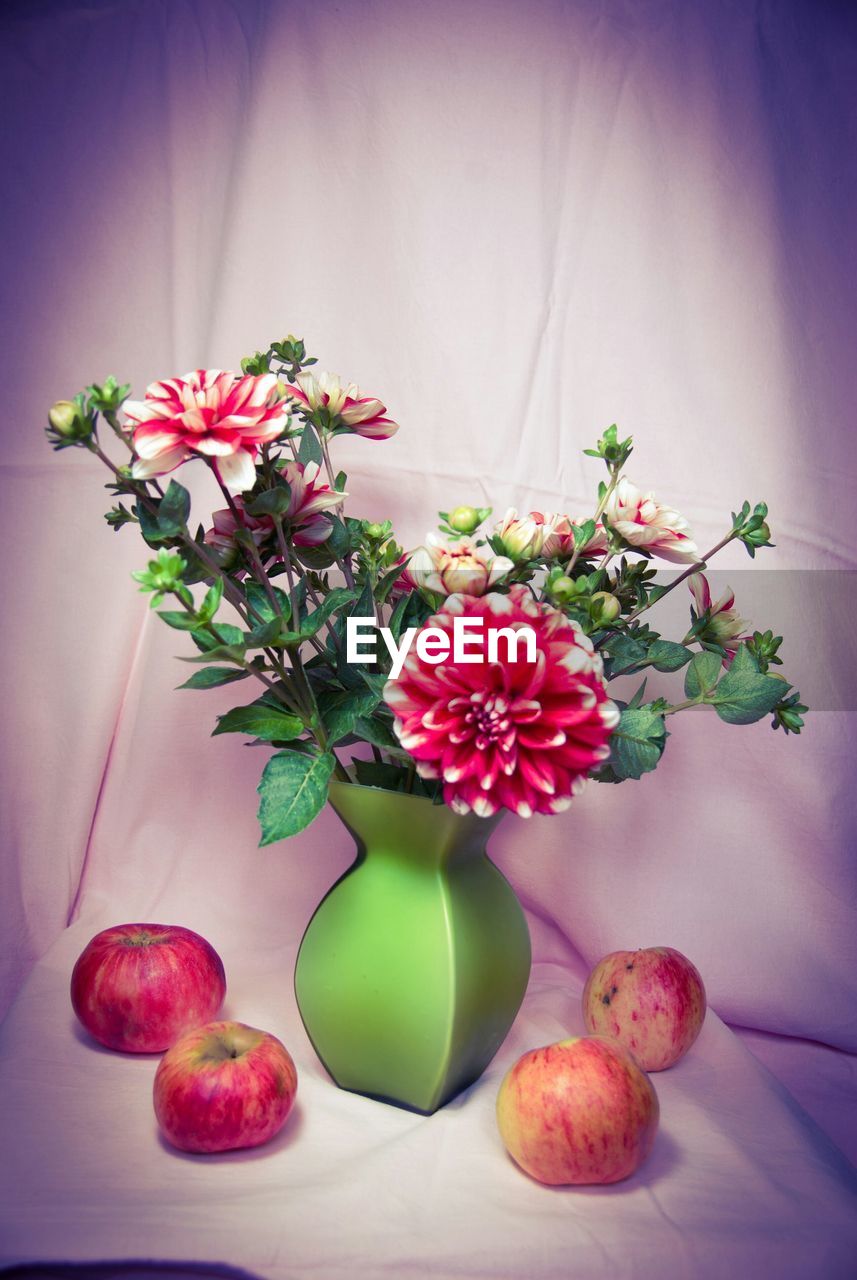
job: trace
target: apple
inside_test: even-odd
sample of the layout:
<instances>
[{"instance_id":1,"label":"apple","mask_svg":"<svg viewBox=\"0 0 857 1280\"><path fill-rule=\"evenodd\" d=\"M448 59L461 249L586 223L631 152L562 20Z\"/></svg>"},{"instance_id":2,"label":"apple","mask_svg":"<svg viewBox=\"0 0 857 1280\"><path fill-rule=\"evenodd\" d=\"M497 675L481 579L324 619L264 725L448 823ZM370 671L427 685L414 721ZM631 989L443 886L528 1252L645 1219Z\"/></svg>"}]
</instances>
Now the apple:
<instances>
[{"instance_id":1,"label":"apple","mask_svg":"<svg viewBox=\"0 0 857 1280\"><path fill-rule=\"evenodd\" d=\"M78 1019L94 1038L111 1049L136 1053L158 1053L172 1045L184 1031L211 1020L221 1008L226 990L224 967L213 947L197 933L183 927L149 924L124 924L97 933L80 955L71 976L71 1001Z\"/></svg>"},{"instance_id":2,"label":"apple","mask_svg":"<svg viewBox=\"0 0 857 1280\"><path fill-rule=\"evenodd\" d=\"M219 1021L191 1030L169 1049L160 1062L155 1076L153 1096L156 1116L162 1132L171 1144L183 1151L209 1153L257 1146L268 1141L281 1129L291 1109L296 1094L297 1078L294 1062L282 1043L275 1036L236 1021Z\"/></svg>"},{"instance_id":3,"label":"apple","mask_svg":"<svg viewBox=\"0 0 857 1280\"><path fill-rule=\"evenodd\" d=\"M706 994L699 971L684 955L671 947L654 947L632 951L618 951L605 956L590 973L583 992L583 1015L587 1031L613 1037L633 1053L638 1062L647 1071L663 1070L673 1065L686 1053L699 1034L706 1013Z\"/></svg>"},{"instance_id":4,"label":"apple","mask_svg":"<svg viewBox=\"0 0 857 1280\"><path fill-rule=\"evenodd\" d=\"M614 1183L628 1177L642 1164L652 1148L658 1124L659 1104L653 1087L630 1053L614 1040L596 1036L572 1038L524 1053L504 1077L497 1098L497 1122L503 1142L515 1162L534 1179L549 1185Z\"/></svg>"}]
</instances>

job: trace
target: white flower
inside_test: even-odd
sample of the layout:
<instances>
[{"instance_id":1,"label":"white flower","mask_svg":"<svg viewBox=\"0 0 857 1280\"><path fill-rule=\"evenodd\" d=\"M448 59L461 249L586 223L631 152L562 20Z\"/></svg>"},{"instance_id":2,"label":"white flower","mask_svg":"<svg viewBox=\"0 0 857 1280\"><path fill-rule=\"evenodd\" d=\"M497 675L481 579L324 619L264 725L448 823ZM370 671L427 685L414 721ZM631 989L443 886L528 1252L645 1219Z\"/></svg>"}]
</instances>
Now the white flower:
<instances>
[{"instance_id":1,"label":"white flower","mask_svg":"<svg viewBox=\"0 0 857 1280\"><path fill-rule=\"evenodd\" d=\"M605 509L605 514L609 522L630 546L642 548L666 560L681 563L693 563L701 558L687 522L675 509L657 502L652 493L644 494L629 481L623 477L610 497Z\"/></svg>"}]
</instances>

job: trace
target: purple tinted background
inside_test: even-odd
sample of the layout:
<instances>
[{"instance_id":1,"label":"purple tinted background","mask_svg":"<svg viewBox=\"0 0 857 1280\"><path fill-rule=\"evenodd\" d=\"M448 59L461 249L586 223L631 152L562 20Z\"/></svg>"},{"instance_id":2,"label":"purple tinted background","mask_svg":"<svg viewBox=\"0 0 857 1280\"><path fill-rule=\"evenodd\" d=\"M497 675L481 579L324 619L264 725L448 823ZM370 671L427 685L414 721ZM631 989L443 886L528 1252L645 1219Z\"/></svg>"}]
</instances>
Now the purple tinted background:
<instances>
[{"instance_id":1,"label":"purple tinted background","mask_svg":"<svg viewBox=\"0 0 857 1280\"><path fill-rule=\"evenodd\" d=\"M343 443L354 514L392 515L406 545L421 540L437 509L465 501L587 512L598 473L579 453L612 420L638 442L629 475L683 511L707 547L743 498L768 500L777 542L755 586L743 552L722 562L744 617L787 629L786 670L819 709L799 741L702 718L677 724L657 774L621 788L592 788L562 820L505 824L496 855L530 910L537 960L562 964L575 980L607 949L667 942L690 954L704 973L712 1005L728 1021L758 1029L751 1045L849 1151L857 1023L853 669L851 572L856 567L853 318L857 25L850 7L836 4L652 3L235 3L8 4L2 13L4 353L0 518L7 575L0 694L4 714L0 998L6 1006L39 956L60 991L68 963L93 931L120 918L167 916L245 947L295 944L309 913L349 855L328 817L290 845L257 855L254 804L260 754L207 735L215 715L237 700L228 689L206 698L171 692L185 674L175 637L154 626L127 576L145 557L129 530L116 537L98 522L104 498L98 464L69 451L52 458L41 434L47 404L112 371L135 386L200 365L234 367L242 355L296 329L326 366L382 395L403 430L390 444ZM201 521L212 506L205 476L185 469Z\"/></svg>"}]
</instances>

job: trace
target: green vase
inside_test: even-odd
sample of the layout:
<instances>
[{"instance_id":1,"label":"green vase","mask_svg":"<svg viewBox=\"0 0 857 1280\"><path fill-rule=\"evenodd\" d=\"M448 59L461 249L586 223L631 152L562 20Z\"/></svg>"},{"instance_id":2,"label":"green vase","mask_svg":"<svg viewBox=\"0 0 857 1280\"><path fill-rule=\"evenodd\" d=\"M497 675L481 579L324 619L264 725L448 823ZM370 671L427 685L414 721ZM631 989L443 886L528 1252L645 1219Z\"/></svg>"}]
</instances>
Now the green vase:
<instances>
[{"instance_id":1,"label":"green vase","mask_svg":"<svg viewBox=\"0 0 857 1280\"><path fill-rule=\"evenodd\" d=\"M501 815L488 819L458 814L423 797L337 782L330 786L330 803L357 843L357 859L324 897L304 933L295 968L295 993L305 1028L322 1063L339 1087L429 1115L479 1077L511 1028L527 987L531 957L529 933L523 911L511 886L486 855L486 844Z\"/></svg>"}]
</instances>

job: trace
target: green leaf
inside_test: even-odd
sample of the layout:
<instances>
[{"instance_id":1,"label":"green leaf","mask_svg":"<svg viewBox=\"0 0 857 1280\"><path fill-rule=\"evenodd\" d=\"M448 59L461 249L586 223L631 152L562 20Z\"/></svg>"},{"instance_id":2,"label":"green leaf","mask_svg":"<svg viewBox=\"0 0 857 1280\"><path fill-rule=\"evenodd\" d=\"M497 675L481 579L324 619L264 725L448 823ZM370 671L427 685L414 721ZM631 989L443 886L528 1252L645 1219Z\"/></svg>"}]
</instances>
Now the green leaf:
<instances>
[{"instance_id":1,"label":"green leaf","mask_svg":"<svg viewBox=\"0 0 857 1280\"><path fill-rule=\"evenodd\" d=\"M693 656L692 651L679 643L658 639L649 646L648 653L648 662L661 672L671 672L681 669Z\"/></svg>"},{"instance_id":2,"label":"green leaf","mask_svg":"<svg viewBox=\"0 0 857 1280\"><path fill-rule=\"evenodd\" d=\"M629 635L619 634L609 639L604 646L605 651L609 654L608 673L611 678L624 673L632 672L645 664L647 656L647 647Z\"/></svg>"},{"instance_id":3,"label":"green leaf","mask_svg":"<svg viewBox=\"0 0 857 1280\"><path fill-rule=\"evenodd\" d=\"M297 738L303 731L305 726L298 717L287 712L276 710L267 705L257 702L246 706L236 707L218 718L218 723L211 736L229 733L240 733L269 742Z\"/></svg>"},{"instance_id":4,"label":"green leaf","mask_svg":"<svg viewBox=\"0 0 857 1280\"><path fill-rule=\"evenodd\" d=\"M369 687L377 695L379 702L383 695L383 691L388 681L389 677L386 673L373 671L362 665L359 669L359 673L362 683Z\"/></svg>"},{"instance_id":5,"label":"green leaf","mask_svg":"<svg viewBox=\"0 0 857 1280\"><path fill-rule=\"evenodd\" d=\"M355 721L354 733L362 739L372 744L388 751L407 755L391 728L376 717L361 716Z\"/></svg>"},{"instance_id":6,"label":"green leaf","mask_svg":"<svg viewBox=\"0 0 857 1280\"><path fill-rule=\"evenodd\" d=\"M158 514L158 527L165 536L177 536L186 525L190 512L191 501L188 491L175 480L171 480L164 496L159 505Z\"/></svg>"},{"instance_id":7,"label":"green leaf","mask_svg":"<svg viewBox=\"0 0 857 1280\"><path fill-rule=\"evenodd\" d=\"M379 702L378 695L364 688L340 692L326 691L318 696L319 709L329 740L333 744L352 734L356 723L362 716L372 715Z\"/></svg>"},{"instance_id":8,"label":"green leaf","mask_svg":"<svg viewBox=\"0 0 857 1280\"><path fill-rule=\"evenodd\" d=\"M162 530L157 519L142 502L138 501L135 505L134 512L139 522L142 535L147 543L154 544L171 538L175 535Z\"/></svg>"},{"instance_id":9,"label":"green leaf","mask_svg":"<svg viewBox=\"0 0 857 1280\"><path fill-rule=\"evenodd\" d=\"M216 687L246 678L249 673L242 669L215 666L204 668L194 673L191 678L178 687L188 689L207 689Z\"/></svg>"},{"instance_id":10,"label":"green leaf","mask_svg":"<svg viewBox=\"0 0 857 1280\"><path fill-rule=\"evenodd\" d=\"M401 575L405 572L407 566L405 563L396 565L386 573L382 577L379 582L376 595L380 604L386 602L394 585Z\"/></svg>"},{"instance_id":11,"label":"green leaf","mask_svg":"<svg viewBox=\"0 0 857 1280\"><path fill-rule=\"evenodd\" d=\"M397 604L390 621L390 630L397 641L401 639L402 634L411 626L420 627L432 613L432 609L422 597L418 591L411 591L402 597Z\"/></svg>"},{"instance_id":12,"label":"green leaf","mask_svg":"<svg viewBox=\"0 0 857 1280\"><path fill-rule=\"evenodd\" d=\"M403 628L403 620L406 609L407 610L412 593L408 593L400 598L395 607L390 618L389 627L392 636L398 641L400 638Z\"/></svg>"},{"instance_id":13,"label":"green leaf","mask_svg":"<svg viewBox=\"0 0 857 1280\"><path fill-rule=\"evenodd\" d=\"M699 698L709 693L716 685L720 674L722 663L721 657L717 654L705 651L694 655L686 674L684 687L686 698Z\"/></svg>"},{"instance_id":14,"label":"green leaf","mask_svg":"<svg viewBox=\"0 0 857 1280\"><path fill-rule=\"evenodd\" d=\"M326 544L316 546L298 547L293 548L293 556L306 567L318 571L328 568L334 563L336 558L331 549ZM326 513L322 513L322 518L328 518Z\"/></svg>"},{"instance_id":15,"label":"green leaf","mask_svg":"<svg viewBox=\"0 0 857 1280\"><path fill-rule=\"evenodd\" d=\"M708 701L714 706L718 716L729 724L748 724L758 721L771 712L792 687L778 677L760 673L756 660L743 643L738 649L732 663Z\"/></svg>"},{"instance_id":16,"label":"green leaf","mask_svg":"<svg viewBox=\"0 0 857 1280\"><path fill-rule=\"evenodd\" d=\"M331 753L308 756L292 752L282 752L273 756L266 766L257 789L260 796L258 816L262 834L260 848L295 834L304 829L313 821L325 804L329 781L335 767L335 759Z\"/></svg>"},{"instance_id":17,"label":"green leaf","mask_svg":"<svg viewBox=\"0 0 857 1280\"><path fill-rule=\"evenodd\" d=\"M256 582L246 582L244 588L247 598L255 614L265 621L269 621L277 616L265 590ZM285 621L289 620L291 616L291 604L288 596L281 588L271 587Z\"/></svg>"},{"instance_id":18,"label":"green leaf","mask_svg":"<svg viewBox=\"0 0 857 1280\"><path fill-rule=\"evenodd\" d=\"M357 780L362 785L396 791L403 789L404 783L407 776L407 771L395 765L355 759L353 763Z\"/></svg>"},{"instance_id":19,"label":"green leaf","mask_svg":"<svg viewBox=\"0 0 857 1280\"><path fill-rule=\"evenodd\" d=\"M331 527L329 536L326 544L330 551L337 559L341 559L350 553L352 546L351 538L346 525L341 519L330 511L326 511L326 515Z\"/></svg>"},{"instance_id":20,"label":"green leaf","mask_svg":"<svg viewBox=\"0 0 857 1280\"><path fill-rule=\"evenodd\" d=\"M611 755L607 764L619 780L640 778L643 773L653 770L657 766L663 751L667 734L663 715L657 704L650 703L637 707L627 707L621 711L620 720L610 739Z\"/></svg>"},{"instance_id":21,"label":"green leaf","mask_svg":"<svg viewBox=\"0 0 857 1280\"><path fill-rule=\"evenodd\" d=\"M347 588L334 588L324 598L318 608L309 614L299 629L299 634L305 638L309 638L316 633L334 612L355 599L357 594L354 590Z\"/></svg>"},{"instance_id":22,"label":"green leaf","mask_svg":"<svg viewBox=\"0 0 857 1280\"><path fill-rule=\"evenodd\" d=\"M319 439L314 428L307 422L303 430L298 451L298 461L305 465L311 462L321 465L323 461L323 453Z\"/></svg>"},{"instance_id":23,"label":"green leaf","mask_svg":"<svg viewBox=\"0 0 857 1280\"><path fill-rule=\"evenodd\" d=\"M644 678L627 705L631 708L636 708L641 705L645 692L648 678ZM621 709L623 704L619 704Z\"/></svg>"},{"instance_id":24,"label":"green leaf","mask_svg":"<svg viewBox=\"0 0 857 1280\"><path fill-rule=\"evenodd\" d=\"M244 640L243 636L240 644L217 644L197 655L188 656L184 655L180 656L179 660L184 662L195 663L211 660L225 660L236 663L244 663Z\"/></svg>"},{"instance_id":25,"label":"green leaf","mask_svg":"<svg viewBox=\"0 0 857 1280\"><path fill-rule=\"evenodd\" d=\"M289 507L291 499L291 489L287 482L281 480L272 488L256 495L250 503L245 503L245 510L252 516L265 516L282 515L286 513Z\"/></svg>"},{"instance_id":26,"label":"green leaf","mask_svg":"<svg viewBox=\"0 0 857 1280\"><path fill-rule=\"evenodd\" d=\"M275 615L266 621L245 634L243 638L247 648L263 648L280 643L283 637L283 620Z\"/></svg>"},{"instance_id":27,"label":"green leaf","mask_svg":"<svg viewBox=\"0 0 857 1280\"><path fill-rule=\"evenodd\" d=\"M218 577L215 582L208 590L198 611L199 621L204 624L211 621L216 614L222 600L224 585L223 577Z\"/></svg>"},{"instance_id":28,"label":"green leaf","mask_svg":"<svg viewBox=\"0 0 857 1280\"><path fill-rule=\"evenodd\" d=\"M199 650L207 654L222 644L231 645L242 645L244 637L242 631L235 625L223 623L216 623L216 629L219 639L214 637L208 630L201 629L193 631L191 637Z\"/></svg>"},{"instance_id":29,"label":"green leaf","mask_svg":"<svg viewBox=\"0 0 857 1280\"><path fill-rule=\"evenodd\" d=\"M652 605L658 601L661 597L667 593L670 588L665 585L656 584L649 587L647 593L648 604Z\"/></svg>"},{"instance_id":30,"label":"green leaf","mask_svg":"<svg viewBox=\"0 0 857 1280\"><path fill-rule=\"evenodd\" d=\"M573 540L575 549L578 549L586 545L594 535L596 530L596 521L589 519L579 526L573 524L572 529Z\"/></svg>"},{"instance_id":31,"label":"green leaf","mask_svg":"<svg viewBox=\"0 0 857 1280\"><path fill-rule=\"evenodd\" d=\"M162 618L166 624L177 630L190 631L194 630L199 624L198 619L193 611L175 610L158 610L158 616Z\"/></svg>"}]
</instances>

